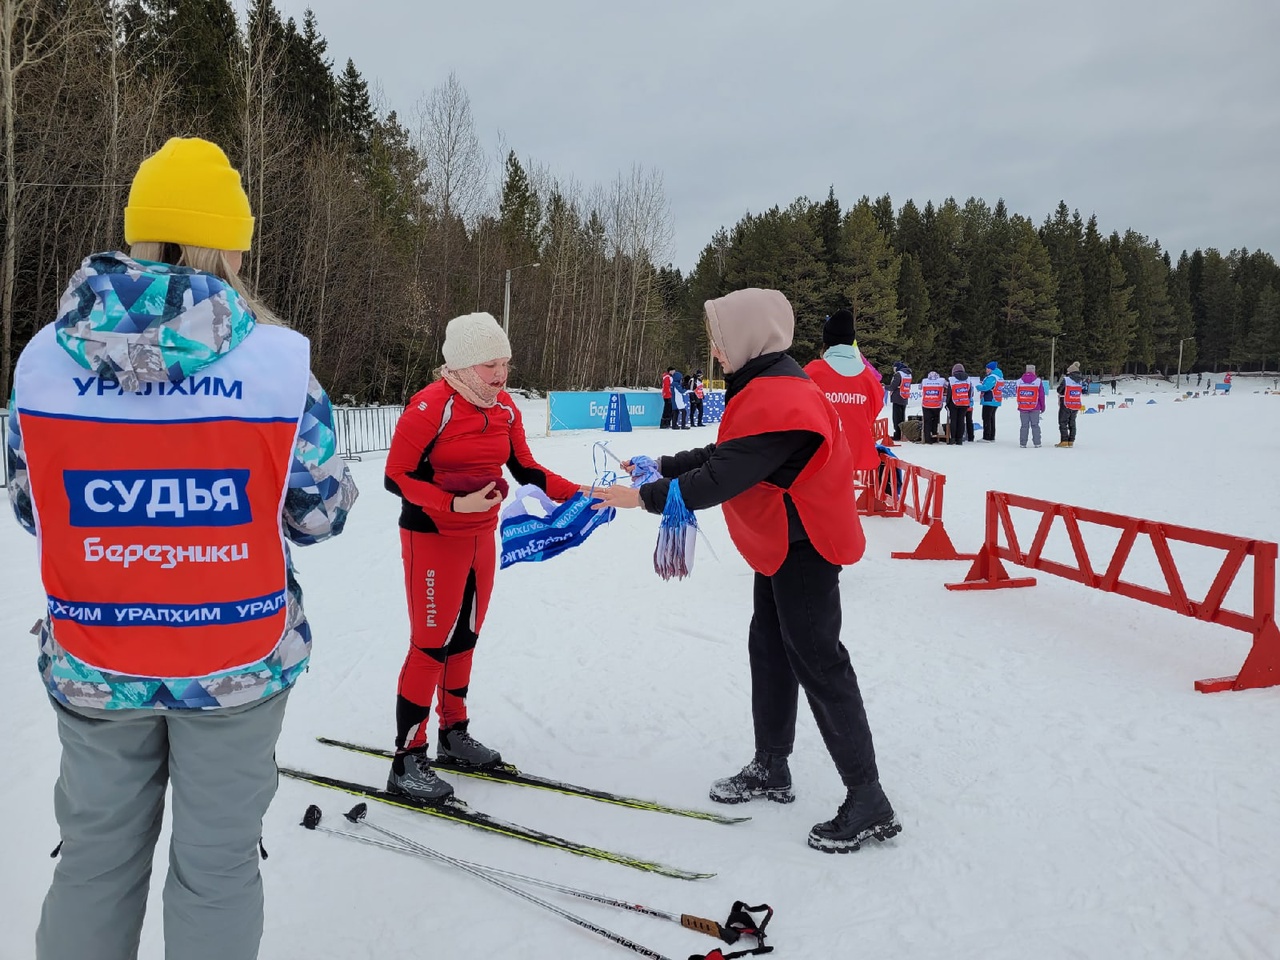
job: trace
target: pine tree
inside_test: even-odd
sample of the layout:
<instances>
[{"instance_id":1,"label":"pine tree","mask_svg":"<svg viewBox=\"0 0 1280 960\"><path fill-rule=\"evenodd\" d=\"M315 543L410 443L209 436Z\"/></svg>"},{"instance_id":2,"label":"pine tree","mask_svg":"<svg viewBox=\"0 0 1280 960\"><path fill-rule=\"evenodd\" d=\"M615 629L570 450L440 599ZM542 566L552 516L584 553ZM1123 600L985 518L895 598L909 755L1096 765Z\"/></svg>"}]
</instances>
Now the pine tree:
<instances>
[{"instance_id":1,"label":"pine tree","mask_svg":"<svg viewBox=\"0 0 1280 960\"><path fill-rule=\"evenodd\" d=\"M1233 340L1238 308L1238 292L1233 277L1230 263L1216 249L1210 248L1202 254L1198 293L1193 300L1193 310L1198 319L1196 333L1200 356L1204 364L1216 371L1222 366L1230 363L1234 350ZM1195 259L1193 255L1193 285L1196 279Z\"/></svg>"},{"instance_id":2,"label":"pine tree","mask_svg":"<svg viewBox=\"0 0 1280 960\"><path fill-rule=\"evenodd\" d=\"M1195 338L1195 328L1191 310L1190 256L1184 251L1179 259L1177 266L1168 270L1168 288L1173 327L1173 332L1169 339L1169 349L1178 351L1175 365L1181 360L1180 372L1190 372L1197 360L1197 348ZM1165 261L1168 268L1169 258L1166 252Z\"/></svg>"},{"instance_id":3,"label":"pine tree","mask_svg":"<svg viewBox=\"0 0 1280 960\"><path fill-rule=\"evenodd\" d=\"M900 357L911 347L904 335L904 319L898 304L898 286L901 264L880 224L872 203L865 197L846 214L842 227L843 239L841 259L833 271L833 284L837 293L854 313L860 345L869 356L877 358Z\"/></svg>"},{"instance_id":4,"label":"pine tree","mask_svg":"<svg viewBox=\"0 0 1280 960\"><path fill-rule=\"evenodd\" d=\"M1131 351L1137 325L1137 313L1129 306L1134 289L1128 282L1120 256L1120 237L1113 233L1105 249L1106 267L1104 293L1098 325L1101 369L1110 373L1122 370Z\"/></svg>"},{"instance_id":5,"label":"pine tree","mask_svg":"<svg viewBox=\"0 0 1280 960\"><path fill-rule=\"evenodd\" d=\"M816 223L815 227L822 245L822 258L829 268L839 261L840 254L842 214L839 202L835 196L833 186L831 186L826 201L816 207Z\"/></svg>"},{"instance_id":6,"label":"pine tree","mask_svg":"<svg viewBox=\"0 0 1280 960\"><path fill-rule=\"evenodd\" d=\"M145 77L153 78L170 72L177 83L177 99L170 107L176 115L187 119L188 131L227 145L235 131L239 105L236 69L243 52L234 11L228 0L129 0L123 8L122 23L126 38L126 51Z\"/></svg>"},{"instance_id":7,"label":"pine tree","mask_svg":"<svg viewBox=\"0 0 1280 960\"><path fill-rule=\"evenodd\" d=\"M293 114L299 121L305 135L313 142L321 141L332 131L335 118L338 113L338 88L332 73L332 63L326 58L327 40L320 34L314 13L310 8L305 11L302 30L298 31L293 21L289 21L286 30L287 51L286 82L286 94Z\"/></svg>"},{"instance_id":8,"label":"pine tree","mask_svg":"<svg viewBox=\"0 0 1280 960\"><path fill-rule=\"evenodd\" d=\"M509 258L515 261L537 257L539 228L542 218L541 204L537 192L514 151L509 151L506 161L506 174L503 186L499 210L503 238Z\"/></svg>"},{"instance_id":9,"label":"pine tree","mask_svg":"<svg viewBox=\"0 0 1280 960\"><path fill-rule=\"evenodd\" d=\"M1030 220L1015 215L1010 222L1011 242L1001 264L1000 288L1002 300L1000 314L998 351L1002 356L1016 358L1036 355L1052 337L1060 332L1058 307L1056 302L1057 282L1051 267L1049 255Z\"/></svg>"},{"instance_id":10,"label":"pine tree","mask_svg":"<svg viewBox=\"0 0 1280 960\"><path fill-rule=\"evenodd\" d=\"M1259 293L1251 323L1248 350L1249 359L1258 362L1260 370L1266 370L1271 359L1280 360L1280 295L1269 282Z\"/></svg>"},{"instance_id":11,"label":"pine tree","mask_svg":"<svg viewBox=\"0 0 1280 960\"><path fill-rule=\"evenodd\" d=\"M1084 228L1078 211L1072 214L1061 200L1052 217L1046 219L1040 230L1041 239L1049 255L1050 264L1057 281L1057 302L1061 334L1058 339L1058 346L1074 356L1080 356L1082 364L1090 360L1084 318L1084 280L1080 262L1084 237Z\"/></svg>"},{"instance_id":12,"label":"pine tree","mask_svg":"<svg viewBox=\"0 0 1280 960\"><path fill-rule=\"evenodd\" d=\"M903 315L903 342L910 345L911 356L919 362L931 357L935 349L935 340L938 332L929 319L930 300L927 285L917 257L910 253L902 253L897 293L898 305Z\"/></svg>"},{"instance_id":13,"label":"pine tree","mask_svg":"<svg viewBox=\"0 0 1280 960\"><path fill-rule=\"evenodd\" d=\"M374 118L367 84L352 60L348 59L345 69L338 82L337 127L340 133L348 138L357 154L367 155Z\"/></svg>"}]
</instances>

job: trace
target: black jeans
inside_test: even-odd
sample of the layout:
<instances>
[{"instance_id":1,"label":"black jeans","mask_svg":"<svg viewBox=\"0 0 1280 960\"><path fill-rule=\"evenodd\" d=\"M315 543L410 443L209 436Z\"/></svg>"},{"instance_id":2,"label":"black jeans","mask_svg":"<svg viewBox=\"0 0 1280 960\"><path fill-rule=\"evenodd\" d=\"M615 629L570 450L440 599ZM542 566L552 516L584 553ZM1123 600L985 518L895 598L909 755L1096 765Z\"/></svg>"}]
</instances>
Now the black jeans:
<instances>
[{"instance_id":1,"label":"black jeans","mask_svg":"<svg viewBox=\"0 0 1280 960\"><path fill-rule=\"evenodd\" d=\"M799 689L803 688L821 735L845 786L854 787L878 780L873 743L858 683L847 651L840 639L842 616L839 580L841 568L825 560L808 540L793 543L781 568L771 578L756 573L754 585L754 610L749 633L749 651L752 681L752 707L756 751L786 757L793 749Z\"/></svg>"},{"instance_id":2,"label":"black jeans","mask_svg":"<svg viewBox=\"0 0 1280 960\"><path fill-rule=\"evenodd\" d=\"M1062 442L1074 442L1076 435L1076 423L1078 411L1069 409L1064 406L1059 408L1058 422L1059 420L1060 438Z\"/></svg>"},{"instance_id":3,"label":"black jeans","mask_svg":"<svg viewBox=\"0 0 1280 960\"><path fill-rule=\"evenodd\" d=\"M937 408L924 408L923 412L922 429L923 438L925 443L935 443L941 416L941 407Z\"/></svg>"},{"instance_id":4,"label":"black jeans","mask_svg":"<svg viewBox=\"0 0 1280 960\"><path fill-rule=\"evenodd\" d=\"M901 425L904 421L906 416L906 404L891 403L892 409L892 439L897 440L901 440Z\"/></svg>"},{"instance_id":5,"label":"black jeans","mask_svg":"<svg viewBox=\"0 0 1280 960\"><path fill-rule=\"evenodd\" d=\"M691 426L703 426L703 399L692 395L689 399Z\"/></svg>"},{"instance_id":6,"label":"black jeans","mask_svg":"<svg viewBox=\"0 0 1280 960\"><path fill-rule=\"evenodd\" d=\"M949 409L949 443L955 445L962 445L965 440L972 442L974 438L974 431L972 417L972 406L959 407L952 405Z\"/></svg>"},{"instance_id":7,"label":"black jeans","mask_svg":"<svg viewBox=\"0 0 1280 960\"><path fill-rule=\"evenodd\" d=\"M663 397L663 410L660 422L660 428L668 428L672 426L673 404L671 397Z\"/></svg>"},{"instance_id":8,"label":"black jeans","mask_svg":"<svg viewBox=\"0 0 1280 960\"><path fill-rule=\"evenodd\" d=\"M996 430L995 419L998 408L994 406L983 406L982 411L982 417L984 440L990 441L994 441L996 437Z\"/></svg>"}]
</instances>

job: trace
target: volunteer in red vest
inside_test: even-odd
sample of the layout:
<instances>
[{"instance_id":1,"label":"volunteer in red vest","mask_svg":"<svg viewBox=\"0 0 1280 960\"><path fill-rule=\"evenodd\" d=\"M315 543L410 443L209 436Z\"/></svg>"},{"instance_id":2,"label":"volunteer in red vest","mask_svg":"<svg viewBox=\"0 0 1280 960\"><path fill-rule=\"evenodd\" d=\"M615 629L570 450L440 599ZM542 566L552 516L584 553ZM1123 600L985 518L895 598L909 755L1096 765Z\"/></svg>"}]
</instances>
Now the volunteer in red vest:
<instances>
[{"instance_id":1,"label":"volunteer in red vest","mask_svg":"<svg viewBox=\"0 0 1280 960\"><path fill-rule=\"evenodd\" d=\"M1079 377L1080 364L1074 361L1060 380L1057 389L1059 400L1058 420L1061 440L1054 447L1065 448L1073 447L1076 436L1076 427L1077 415L1083 407L1083 384Z\"/></svg>"},{"instance_id":2,"label":"volunteer in red vest","mask_svg":"<svg viewBox=\"0 0 1280 960\"><path fill-rule=\"evenodd\" d=\"M470 766L487 768L501 762L500 753L475 739L470 731L467 703L473 656L486 617L497 565L496 533L499 506L507 494L504 465L519 484L535 484L556 502L572 498L581 488L539 465L530 452L520 411L506 389L511 349L507 336L491 314L477 313L454 318L446 327L440 378L412 396L397 424L386 462L384 486L402 499L399 525L410 628L410 646L399 678L395 717L395 753L386 789L424 801L441 801L453 793L452 785L438 777L427 756L429 724L434 703L438 717L437 756Z\"/></svg>"},{"instance_id":3,"label":"volunteer in red vest","mask_svg":"<svg viewBox=\"0 0 1280 960\"><path fill-rule=\"evenodd\" d=\"M929 371L928 376L921 382L922 404L923 411L922 432L924 442L928 444L936 443L942 409L946 400L947 381L935 371Z\"/></svg>"},{"instance_id":4,"label":"volunteer in red vest","mask_svg":"<svg viewBox=\"0 0 1280 960\"><path fill-rule=\"evenodd\" d=\"M863 360L857 344L854 316L848 309L840 309L826 320L823 329L824 355L805 366L804 371L820 388L839 413L853 458L853 470L873 470L879 466L873 427L883 408L883 389L880 382Z\"/></svg>"},{"instance_id":5,"label":"volunteer in red vest","mask_svg":"<svg viewBox=\"0 0 1280 960\"><path fill-rule=\"evenodd\" d=\"M1035 365L1027 364L1023 375L1017 383L1015 389L1015 399L1020 419L1020 429L1019 440L1021 449L1027 447L1029 433L1036 449L1041 447L1041 416L1045 409L1045 392L1043 382L1036 371Z\"/></svg>"},{"instance_id":6,"label":"volunteer in red vest","mask_svg":"<svg viewBox=\"0 0 1280 960\"><path fill-rule=\"evenodd\" d=\"M853 850L870 839L885 840L901 829L879 782L872 738L854 670L840 636L842 621L839 579L842 568L859 560L866 544L856 511L852 456L842 437L840 416L786 350L793 344L794 316L788 300L777 290L744 289L704 304L713 353L727 372L726 406L717 444L661 458L662 479L636 489L618 485L601 492L605 505L646 508L650 513L662 514L670 483L677 483L686 506L696 510L722 504L730 535L754 573L754 611L749 633L755 756L740 772L712 784L711 799L730 804L760 798L786 803L794 800L788 757L793 751L799 692L802 688L847 792L834 817L811 828L808 845L825 853Z\"/></svg>"},{"instance_id":7,"label":"volunteer in red vest","mask_svg":"<svg viewBox=\"0 0 1280 960\"><path fill-rule=\"evenodd\" d=\"M703 379L703 371L699 370L687 382L687 397L689 404L689 420L692 427L703 427L703 416L705 392L705 385Z\"/></svg>"},{"instance_id":8,"label":"volunteer in red vest","mask_svg":"<svg viewBox=\"0 0 1280 960\"><path fill-rule=\"evenodd\" d=\"M891 421L893 432L892 439L899 442L902 438L901 433L901 425L906 418L906 410L910 397L910 391L912 380L912 371L904 361L895 361L893 365L894 373L887 389L889 402L891 407Z\"/></svg>"},{"instance_id":9,"label":"volunteer in red vest","mask_svg":"<svg viewBox=\"0 0 1280 960\"><path fill-rule=\"evenodd\" d=\"M996 438L996 415L1002 403L1002 390L1004 376L996 361L991 361L986 365L984 378L979 386L982 409L983 435L982 440L986 442L994 442Z\"/></svg>"},{"instance_id":10,"label":"volunteer in red vest","mask_svg":"<svg viewBox=\"0 0 1280 960\"><path fill-rule=\"evenodd\" d=\"M37 332L17 361L10 423L10 497L21 524L36 535L48 613L40 625L39 667L56 715L63 755L54 800L62 843L35 940L39 960L136 958L167 794L172 818L168 876L163 890L165 953L191 960L251 960L257 956L265 909L258 866L262 819L278 785L274 752L290 690L307 666L312 639L286 541L307 546L339 533L358 494L336 450L328 398L309 371L309 344L250 298L237 274L255 224L239 175L216 144L175 137L139 166L123 216L130 253L100 253L86 259L71 279L54 322Z\"/></svg>"},{"instance_id":11,"label":"volunteer in red vest","mask_svg":"<svg viewBox=\"0 0 1280 960\"><path fill-rule=\"evenodd\" d=\"M661 383L661 392L663 400L663 410L660 422L660 428L667 429L672 427L674 412L672 394L674 368L668 368L663 375Z\"/></svg>"},{"instance_id":12,"label":"volunteer in red vest","mask_svg":"<svg viewBox=\"0 0 1280 960\"><path fill-rule=\"evenodd\" d=\"M966 439L972 443L974 439L974 431L972 418L973 388L963 365L958 363L953 366L948 384L948 416L949 444L961 446Z\"/></svg>"}]
</instances>

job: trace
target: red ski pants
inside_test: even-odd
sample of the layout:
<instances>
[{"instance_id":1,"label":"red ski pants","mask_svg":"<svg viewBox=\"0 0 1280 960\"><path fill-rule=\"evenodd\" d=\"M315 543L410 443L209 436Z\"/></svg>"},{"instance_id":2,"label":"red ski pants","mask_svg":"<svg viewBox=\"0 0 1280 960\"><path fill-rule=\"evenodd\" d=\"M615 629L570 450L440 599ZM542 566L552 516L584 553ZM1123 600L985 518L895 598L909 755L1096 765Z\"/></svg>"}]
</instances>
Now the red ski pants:
<instances>
[{"instance_id":1,"label":"red ski pants","mask_svg":"<svg viewBox=\"0 0 1280 960\"><path fill-rule=\"evenodd\" d=\"M427 726L434 697L441 728L467 720L466 702L474 650L486 614L493 587L496 564L496 543L492 531L473 537L458 537L401 530L402 553L412 641L398 681L396 747L423 748L427 742Z\"/></svg>"}]
</instances>

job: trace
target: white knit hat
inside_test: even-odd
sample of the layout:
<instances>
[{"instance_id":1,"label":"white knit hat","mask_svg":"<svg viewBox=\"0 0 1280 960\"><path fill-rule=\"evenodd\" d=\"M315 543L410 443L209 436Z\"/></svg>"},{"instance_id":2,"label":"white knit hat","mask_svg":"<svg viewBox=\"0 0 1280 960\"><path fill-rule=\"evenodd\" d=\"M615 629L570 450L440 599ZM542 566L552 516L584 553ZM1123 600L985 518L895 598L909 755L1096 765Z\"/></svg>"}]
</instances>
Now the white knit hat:
<instances>
[{"instance_id":1,"label":"white knit hat","mask_svg":"<svg viewBox=\"0 0 1280 960\"><path fill-rule=\"evenodd\" d=\"M501 358L510 358L512 354L509 339L493 316L482 312L457 317L447 323L445 339L442 350L445 363L450 369L459 370Z\"/></svg>"}]
</instances>

